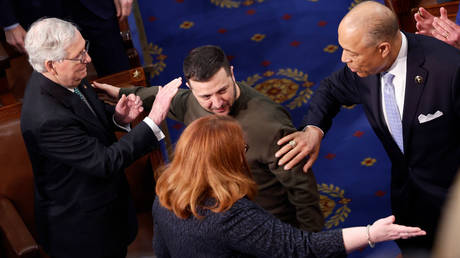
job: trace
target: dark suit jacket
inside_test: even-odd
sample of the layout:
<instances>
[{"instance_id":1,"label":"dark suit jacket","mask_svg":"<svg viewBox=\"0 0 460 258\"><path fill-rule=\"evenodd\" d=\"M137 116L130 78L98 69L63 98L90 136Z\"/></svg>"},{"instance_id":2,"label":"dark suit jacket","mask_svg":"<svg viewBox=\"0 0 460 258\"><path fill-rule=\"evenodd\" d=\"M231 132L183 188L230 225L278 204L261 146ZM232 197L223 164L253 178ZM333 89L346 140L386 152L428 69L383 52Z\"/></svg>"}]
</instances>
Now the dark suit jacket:
<instances>
[{"instance_id":1,"label":"dark suit jacket","mask_svg":"<svg viewBox=\"0 0 460 258\"><path fill-rule=\"evenodd\" d=\"M402 122L405 154L401 152L391 135L384 120L381 101L381 88L379 75L373 75L362 79L345 67L324 80L311 100L310 108L305 120L305 125L310 124L319 126L325 131L329 130L333 118L340 109L341 104L362 104L367 117L372 127L382 143L392 162L391 192L392 208L394 213L397 217L397 222L412 225L418 225L428 231L428 235L432 238L435 232L439 214L449 188L453 180L460 162L460 51L436 39L412 34L406 34L408 41L407 69L405 97ZM433 114L438 110L442 112L442 116L425 123L419 123L419 115ZM424 79L419 83L414 79L419 76Z\"/></svg>"},{"instance_id":2,"label":"dark suit jacket","mask_svg":"<svg viewBox=\"0 0 460 258\"><path fill-rule=\"evenodd\" d=\"M115 126L112 120L113 108L98 100L93 88L86 83L79 86L80 91L84 94L97 115L97 119L78 96L67 89L51 81L39 73L34 71L26 88L21 117L21 129L33 168L35 184L35 213L39 242L52 257L100 257L119 252L133 240L137 232L137 223L133 204L124 172L124 168L138 158L150 151L157 143L155 135L145 122L141 123L118 141L114 134Z\"/></svg>"},{"instance_id":3,"label":"dark suit jacket","mask_svg":"<svg viewBox=\"0 0 460 258\"><path fill-rule=\"evenodd\" d=\"M120 31L116 14L116 9L113 0L0 0L0 27L4 27L12 25L19 22L25 30L29 29L30 25L38 19L44 17L54 17L70 21L78 25L80 31L83 37L91 42L89 52L99 77L119 72L130 68L130 64L120 35Z\"/></svg>"},{"instance_id":4,"label":"dark suit jacket","mask_svg":"<svg viewBox=\"0 0 460 258\"><path fill-rule=\"evenodd\" d=\"M66 10L69 4L68 1L58 0L0 0L0 26L4 27L19 23L27 30L32 23L39 18L44 17L60 17L65 18L72 10ZM92 0L77 0L80 3L97 16L103 19L108 19L114 16L116 11L113 0L100 0L96 1ZM69 2L75 2L76 0L71 0Z\"/></svg>"}]
</instances>

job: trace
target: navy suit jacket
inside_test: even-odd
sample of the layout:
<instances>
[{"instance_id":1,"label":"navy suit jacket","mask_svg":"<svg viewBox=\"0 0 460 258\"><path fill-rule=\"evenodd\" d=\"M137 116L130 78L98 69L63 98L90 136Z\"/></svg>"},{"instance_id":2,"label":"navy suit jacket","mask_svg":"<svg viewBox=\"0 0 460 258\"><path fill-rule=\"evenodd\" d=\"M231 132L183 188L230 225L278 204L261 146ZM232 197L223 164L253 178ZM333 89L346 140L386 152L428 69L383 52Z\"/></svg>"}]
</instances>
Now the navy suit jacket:
<instances>
[{"instance_id":1,"label":"navy suit jacket","mask_svg":"<svg viewBox=\"0 0 460 258\"><path fill-rule=\"evenodd\" d=\"M142 122L117 141L114 132L116 128L112 120L114 108L98 100L93 88L85 81L79 88L90 104L97 116L97 118L79 97L67 89L51 81L40 73L33 72L26 90L21 115L21 129L33 168L35 188L35 215L38 237L38 241L52 257L104 257L122 251L134 238L137 232L137 222L134 208L124 170L131 163L158 145L155 135L145 122Z\"/></svg>"},{"instance_id":2,"label":"navy suit jacket","mask_svg":"<svg viewBox=\"0 0 460 258\"><path fill-rule=\"evenodd\" d=\"M0 0L0 26L4 27L19 23L27 30L30 25L39 18L44 17L59 17L66 18L67 14L66 5L67 0L45 0L47 1L39 0ZM72 1L80 1L80 3L97 16L103 19L108 19L115 16L116 9L113 0L69 0Z\"/></svg>"},{"instance_id":3,"label":"navy suit jacket","mask_svg":"<svg viewBox=\"0 0 460 258\"><path fill-rule=\"evenodd\" d=\"M392 163L391 192L392 208L398 223L420 226L428 231L428 235L434 236L440 211L460 163L460 51L436 39L418 35L406 33L408 45L406 84L402 123L403 127L404 155L393 139L385 122L382 109L380 75L376 75L360 78L346 67L336 72L321 82L320 86L311 100L309 111L304 120L304 125L312 124L320 127L326 132L331 126L333 117L339 112L341 105L362 104L369 123L381 141ZM443 115L426 123L420 123L418 116L432 114L437 111L441 111ZM415 76L419 76L423 79L418 83Z\"/></svg>"}]
</instances>

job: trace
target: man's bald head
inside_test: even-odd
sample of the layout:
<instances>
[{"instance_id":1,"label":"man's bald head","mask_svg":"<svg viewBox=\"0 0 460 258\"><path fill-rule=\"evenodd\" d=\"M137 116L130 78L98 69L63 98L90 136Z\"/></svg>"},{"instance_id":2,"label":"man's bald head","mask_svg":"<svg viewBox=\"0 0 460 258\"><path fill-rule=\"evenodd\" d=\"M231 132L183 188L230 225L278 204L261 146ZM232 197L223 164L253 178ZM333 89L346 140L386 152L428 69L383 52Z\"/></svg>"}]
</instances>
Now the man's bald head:
<instances>
[{"instance_id":1,"label":"man's bald head","mask_svg":"<svg viewBox=\"0 0 460 258\"><path fill-rule=\"evenodd\" d=\"M360 77L364 77L382 72L389 68L395 61L399 52L402 43L402 37L399 31L397 19L391 10L379 3L371 1L367 1L359 4L350 11L342 20L338 29L338 40L343 50L342 55L342 62L346 63L349 69Z\"/></svg>"},{"instance_id":2,"label":"man's bald head","mask_svg":"<svg viewBox=\"0 0 460 258\"><path fill-rule=\"evenodd\" d=\"M389 8L377 2L371 1L366 1L359 4L352 9L347 14L342 20L339 26L339 30L350 32L362 31L365 38L366 43L370 45L379 43L383 41L392 42L399 32L399 26L397 17Z\"/></svg>"}]
</instances>

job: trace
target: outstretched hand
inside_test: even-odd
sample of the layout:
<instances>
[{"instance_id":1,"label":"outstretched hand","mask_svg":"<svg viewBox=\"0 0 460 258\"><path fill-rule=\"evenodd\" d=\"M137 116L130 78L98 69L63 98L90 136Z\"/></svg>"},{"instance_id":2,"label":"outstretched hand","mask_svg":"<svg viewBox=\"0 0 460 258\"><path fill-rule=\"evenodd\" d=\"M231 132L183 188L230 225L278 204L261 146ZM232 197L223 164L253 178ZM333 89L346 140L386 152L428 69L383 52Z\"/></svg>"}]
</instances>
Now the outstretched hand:
<instances>
[{"instance_id":1,"label":"outstretched hand","mask_svg":"<svg viewBox=\"0 0 460 258\"><path fill-rule=\"evenodd\" d=\"M160 86L151 110L148 116L152 119L155 124L158 125L166 118L172 100L176 93L177 93L178 89L182 83L182 78L178 77L167 84L163 87Z\"/></svg>"},{"instance_id":2,"label":"outstretched hand","mask_svg":"<svg viewBox=\"0 0 460 258\"><path fill-rule=\"evenodd\" d=\"M392 215L385 218L380 219L376 221L372 225L369 230L370 240L375 243L380 242L399 239L405 239L413 237L426 235L426 232L418 227L412 227L394 224L395 220L395 216Z\"/></svg>"},{"instance_id":3,"label":"outstretched hand","mask_svg":"<svg viewBox=\"0 0 460 258\"><path fill-rule=\"evenodd\" d=\"M122 95L115 108L115 116L114 114L115 121L121 125L125 125L132 122L135 118L137 118L139 114L143 111L142 102L139 96L133 95L135 94L131 94L126 97L126 95Z\"/></svg>"},{"instance_id":4,"label":"outstretched hand","mask_svg":"<svg viewBox=\"0 0 460 258\"><path fill-rule=\"evenodd\" d=\"M282 165L286 164L284 167L285 170L289 170L304 159L305 157L309 156L308 160L303 168L304 173L308 171L316 160L319 154L320 146L323 135L320 129L315 127L310 126L303 132L295 132L280 139L277 143L279 145L285 144L279 151L274 154L276 158L283 157L278 161L278 165L282 166Z\"/></svg>"}]
</instances>

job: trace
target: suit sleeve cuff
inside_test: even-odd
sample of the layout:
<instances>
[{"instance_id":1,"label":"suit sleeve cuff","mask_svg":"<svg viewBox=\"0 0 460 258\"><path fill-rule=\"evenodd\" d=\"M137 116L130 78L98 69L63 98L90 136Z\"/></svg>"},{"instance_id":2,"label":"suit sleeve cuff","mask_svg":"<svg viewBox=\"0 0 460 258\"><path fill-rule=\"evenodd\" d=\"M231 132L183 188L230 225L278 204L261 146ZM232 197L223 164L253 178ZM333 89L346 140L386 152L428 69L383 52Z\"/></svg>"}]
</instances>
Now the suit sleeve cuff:
<instances>
[{"instance_id":1,"label":"suit sleeve cuff","mask_svg":"<svg viewBox=\"0 0 460 258\"><path fill-rule=\"evenodd\" d=\"M3 28L5 32L6 31L11 30L19 26L19 23L15 23L15 24L10 25Z\"/></svg>"},{"instance_id":2,"label":"suit sleeve cuff","mask_svg":"<svg viewBox=\"0 0 460 258\"><path fill-rule=\"evenodd\" d=\"M320 127L313 125L308 125L306 126L301 130L305 132L308 127L313 127L319 129L322 134L322 136L324 136L324 132Z\"/></svg>"},{"instance_id":3,"label":"suit sleeve cuff","mask_svg":"<svg viewBox=\"0 0 460 258\"><path fill-rule=\"evenodd\" d=\"M158 141L159 141L165 138L165 136L164 134L158 126L158 125L155 124L152 119L151 120L148 116L146 117L145 117L143 121L149 126L155 135Z\"/></svg>"},{"instance_id":4,"label":"suit sleeve cuff","mask_svg":"<svg viewBox=\"0 0 460 258\"><path fill-rule=\"evenodd\" d=\"M126 131L126 132L130 132L131 130L130 124L122 125L118 124L115 119L115 117L113 114L112 119L113 123L118 127Z\"/></svg>"}]
</instances>

